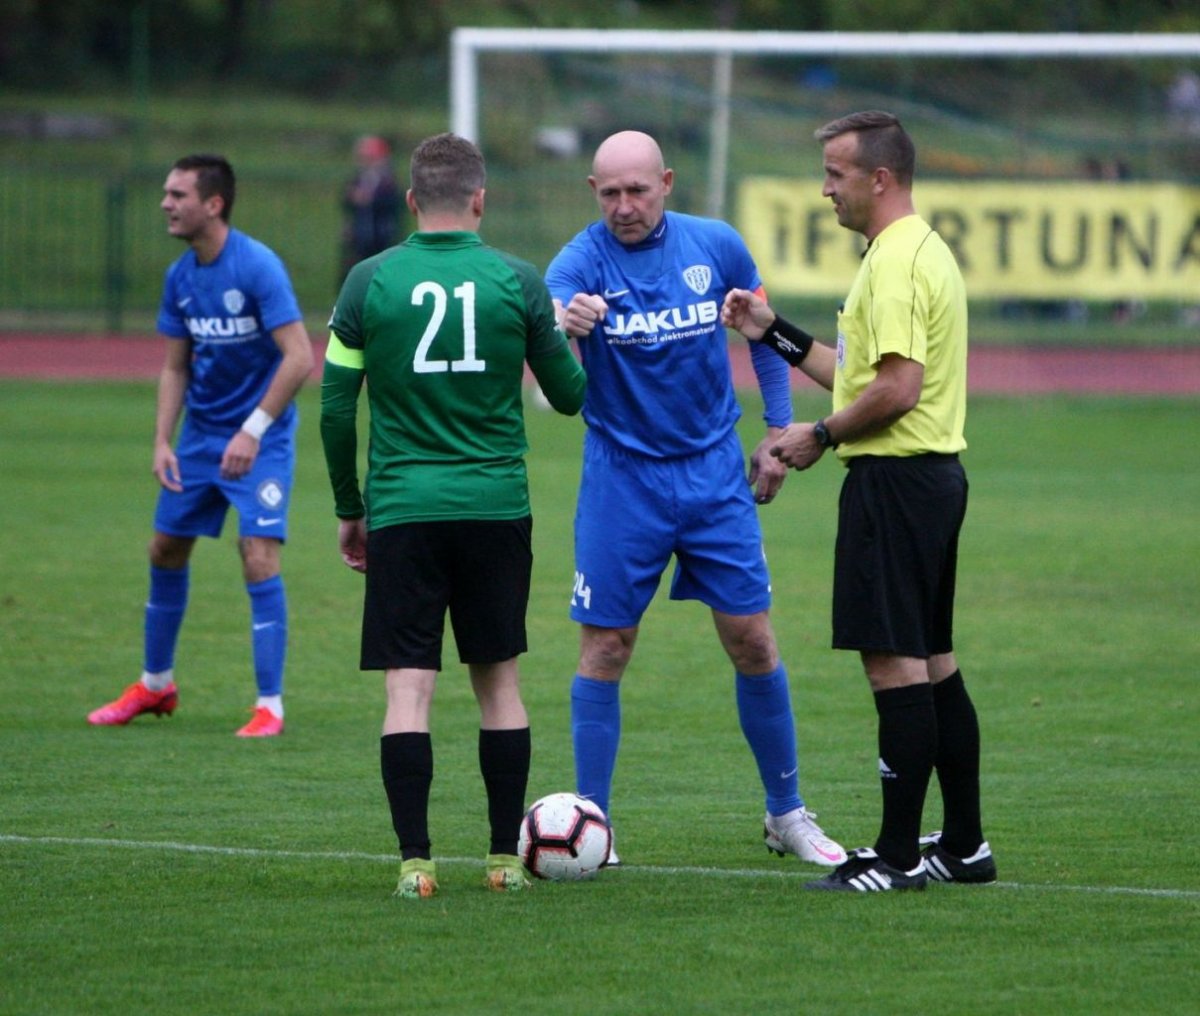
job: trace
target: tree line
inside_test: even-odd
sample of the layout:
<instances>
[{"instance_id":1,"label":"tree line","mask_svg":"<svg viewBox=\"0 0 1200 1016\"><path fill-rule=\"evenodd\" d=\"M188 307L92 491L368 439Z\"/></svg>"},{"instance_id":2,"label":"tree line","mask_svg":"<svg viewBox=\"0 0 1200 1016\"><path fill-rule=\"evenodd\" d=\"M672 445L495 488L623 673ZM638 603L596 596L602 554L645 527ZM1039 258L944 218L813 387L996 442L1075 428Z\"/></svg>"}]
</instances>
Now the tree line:
<instances>
[{"instance_id":1,"label":"tree line","mask_svg":"<svg viewBox=\"0 0 1200 1016\"><path fill-rule=\"evenodd\" d=\"M581 5L569 0L160 0L8 0L0 11L0 83L29 87L69 88L127 79L131 62L144 51L158 81L229 78L324 89L361 80L369 84L378 72L402 60L445 61L447 36L458 25L523 27L662 28L806 31L868 31L1179 32L1200 30L1200 7L1192 0L1045 0L1019 4L1002 0L814 0L627 0L609 5Z\"/></svg>"}]
</instances>

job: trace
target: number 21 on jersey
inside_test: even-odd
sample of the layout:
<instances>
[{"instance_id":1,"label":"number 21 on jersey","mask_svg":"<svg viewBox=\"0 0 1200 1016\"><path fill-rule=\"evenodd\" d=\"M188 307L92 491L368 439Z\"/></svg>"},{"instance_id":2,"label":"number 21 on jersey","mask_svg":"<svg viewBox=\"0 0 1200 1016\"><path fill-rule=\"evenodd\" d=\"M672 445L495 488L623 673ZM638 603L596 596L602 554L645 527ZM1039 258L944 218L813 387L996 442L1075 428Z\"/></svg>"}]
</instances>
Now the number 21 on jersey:
<instances>
[{"instance_id":1,"label":"number 21 on jersey","mask_svg":"<svg viewBox=\"0 0 1200 1016\"><path fill-rule=\"evenodd\" d=\"M486 370L486 361L478 358L476 350L475 304L475 284L469 281L455 288L452 295L462 302L463 342L463 357L452 361L429 358L430 350L445 320L448 298L445 288L436 282L426 281L416 286L412 293L412 305L421 306L431 298L433 303L432 313L414 355L414 371L419 374L453 372L481 372Z\"/></svg>"}]
</instances>

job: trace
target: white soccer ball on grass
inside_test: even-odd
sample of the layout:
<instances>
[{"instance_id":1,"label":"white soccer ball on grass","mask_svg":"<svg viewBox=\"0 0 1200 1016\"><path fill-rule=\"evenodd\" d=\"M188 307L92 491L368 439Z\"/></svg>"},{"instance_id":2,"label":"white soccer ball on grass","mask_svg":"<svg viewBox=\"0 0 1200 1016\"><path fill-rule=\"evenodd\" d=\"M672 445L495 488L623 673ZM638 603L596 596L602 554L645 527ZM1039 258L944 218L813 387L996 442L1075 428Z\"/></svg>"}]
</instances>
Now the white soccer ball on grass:
<instances>
[{"instance_id":1,"label":"white soccer ball on grass","mask_svg":"<svg viewBox=\"0 0 1200 1016\"><path fill-rule=\"evenodd\" d=\"M523 818L519 834L518 853L527 870L535 877L552 881L570 881L592 878L606 861L611 847L611 831L606 815L596 804L573 793L563 792L544 796L532 804Z\"/></svg>"}]
</instances>

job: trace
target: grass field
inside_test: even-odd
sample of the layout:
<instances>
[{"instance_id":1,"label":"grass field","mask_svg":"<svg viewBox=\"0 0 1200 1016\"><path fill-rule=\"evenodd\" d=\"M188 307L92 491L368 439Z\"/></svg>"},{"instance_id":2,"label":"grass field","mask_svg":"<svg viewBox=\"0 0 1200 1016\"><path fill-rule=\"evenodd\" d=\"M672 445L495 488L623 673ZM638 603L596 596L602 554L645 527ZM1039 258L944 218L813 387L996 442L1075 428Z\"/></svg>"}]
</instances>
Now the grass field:
<instances>
[{"instance_id":1,"label":"grass field","mask_svg":"<svg viewBox=\"0 0 1200 1016\"><path fill-rule=\"evenodd\" d=\"M93 730L83 716L137 676L153 481L148 473L154 390L147 384L0 384L0 1008L0 1014L731 1013L1194 1013L1200 936L1196 619L1200 603L1200 466L1196 400L974 399L968 424L971 500L961 566L957 647L984 729L984 823L1000 867L1001 884L867 898L801 892L819 870L769 856L761 845L761 790L736 724L731 677L702 607L655 601L624 689L625 736L615 784L615 818L624 868L579 885L538 884L530 894L499 898L480 887L487 828L476 756L476 713L460 667L443 674L433 717L436 765L431 822L443 893L426 904L391 899L398 864L377 770L383 681L355 670L360 583L336 558L332 512L318 443L316 388L304 392L300 467L285 569L292 615L286 736L258 743L233 738L253 700L245 603L232 536L199 546L178 664L182 704L173 719ZM839 468L829 461L789 482L763 518L776 595L773 615L790 672L801 741L802 787L827 830L850 846L873 841L879 818L873 707L855 658L827 650L829 582ZM524 685L535 730L531 798L572 786L567 693L577 642L566 612L581 422L530 412L536 562ZM823 405L798 396L799 417ZM941 820L934 790L927 824Z\"/></svg>"}]
</instances>

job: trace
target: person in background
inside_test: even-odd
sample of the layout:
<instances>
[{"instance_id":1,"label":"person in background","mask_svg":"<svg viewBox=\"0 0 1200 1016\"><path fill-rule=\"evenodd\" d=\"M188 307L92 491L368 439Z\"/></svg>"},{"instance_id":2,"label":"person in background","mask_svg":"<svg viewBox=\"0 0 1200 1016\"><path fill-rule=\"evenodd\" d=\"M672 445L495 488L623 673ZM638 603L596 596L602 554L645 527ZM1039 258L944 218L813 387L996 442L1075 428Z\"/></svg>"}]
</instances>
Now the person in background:
<instances>
[{"instance_id":1,"label":"person in background","mask_svg":"<svg viewBox=\"0 0 1200 1016\"><path fill-rule=\"evenodd\" d=\"M219 537L230 505L239 517L238 547L251 610L250 631L258 696L251 720L236 732L241 737L270 737L284 732L282 694L289 617L280 565L295 460L296 395L314 366L311 346L287 271L278 256L261 243L229 225L235 197L235 174L224 157L196 154L177 160L166 179L162 204L169 232L189 248L167 271L157 324L167 352L158 387L152 471L161 486L149 550L149 596L145 607L143 674L117 699L89 713L88 722L98 726L124 725L140 714L170 715L177 708L178 694L174 671L176 644L188 601L190 558L197 536ZM171 442L181 415L184 420L175 446Z\"/></svg>"},{"instance_id":2,"label":"person in background","mask_svg":"<svg viewBox=\"0 0 1200 1016\"><path fill-rule=\"evenodd\" d=\"M426 898L439 890L429 835L428 804L434 765L429 712L442 657L445 616L448 610L460 659L466 665L480 712L479 761L487 797L491 839L486 862L486 885L494 891L520 891L530 884L516 851L532 750L529 723L520 692L517 657L527 649L526 618L532 568L532 523L526 470L522 386L526 362L556 411L574 415L581 407L586 376L556 324L553 305L534 267L483 243L478 232L484 212L486 169L478 147L461 137L445 133L426 139L413 151L407 203L418 227L404 242L356 265L346 280L333 313L322 387L321 431L339 526L339 549L345 564L366 574L360 669L384 671L387 702L380 745L381 771L402 859L396 896ZM370 440L364 497L357 476L356 404L365 381L370 409Z\"/></svg>"},{"instance_id":3,"label":"person in background","mask_svg":"<svg viewBox=\"0 0 1200 1016\"><path fill-rule=\"evenodd\" d=\"M726 335L718 317L725 292L737 286L760 289L759 273L741 237L724 222L665 211L675 178L654 138L638 131L622 131L599 145L588 180L602 217L582 231L554 258L545 275L566 333L576 339L589 378L583 413L588 426L575 526L575 576L570 615L582 626L580 656L571 691L571 719L578 792L608 811L620 736L620 683L633 653L641 621L670 558L677 558L671 598L700 600L710 607L720 643L731 663L738 716L765 792L764 836L768 849L825 866L843 862L844 850L823 832L799 793L796 733L788 681L769 618L770 588L756 506L772 502L787 471L766 452L792 418L787 367L766 349L754 349L754 366L765 403L766 437L751 455L748 478L736 423L741 413L733 389Z\"/></svg>"},{"instance_id":4,"label":"person in background","mask_svg":"<svg viewBox=\"0 0 1200 1016\"><path fill-rule=\"evenodd\" d=\"M959 535L967 506L967 480L958 455L966 446L967 299L962 275L948 246L915 211L912 196L916 148L896 116L869 110L833 121L815 132L824 147L824 196L831 198L840 226L862 233L869 243L838 319L836 350L775 315L760 295L744 287L727 294L722 316L726 324L775 351L833 393L833 413L811 423L792 423L777 440L770 453L792 469L808 469L831 448L847 467L839 503L833 591L833 647L858 651L876 706L882 821L874 846L854 849L844 864L807 888L864 892L925 889L928 878L949 882L994 882L997 868L982 831L979 787L980 737L977 715L954 653L952 635ZM936 769L942 795L945 820L941 832L921 838L920 826L928 782Z\"/></svg>"},{"instance_id":5,"label":"person in background","mask_svg":"<svg viewBox=\"0 0 1200 1016\"><path fill-rule=\"evenodd\" d=\"M392 166L390 145L380 136L368 135L357 140L354 151L356 170L343 189L342 202L344 217L340 280L344 280L351 267L360 261L394 245L399 239L402 202L400 189Z\"/></svg>"}]
</instances>

